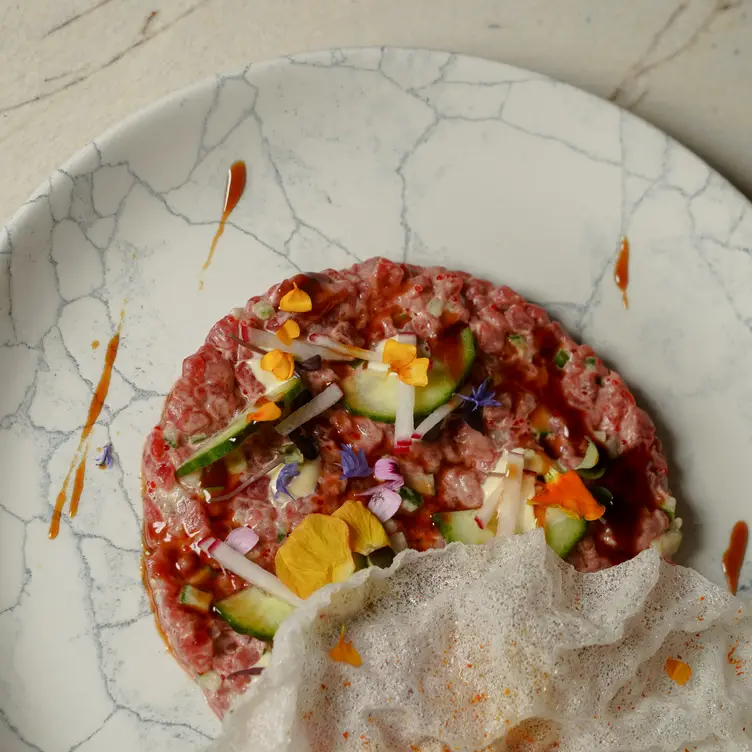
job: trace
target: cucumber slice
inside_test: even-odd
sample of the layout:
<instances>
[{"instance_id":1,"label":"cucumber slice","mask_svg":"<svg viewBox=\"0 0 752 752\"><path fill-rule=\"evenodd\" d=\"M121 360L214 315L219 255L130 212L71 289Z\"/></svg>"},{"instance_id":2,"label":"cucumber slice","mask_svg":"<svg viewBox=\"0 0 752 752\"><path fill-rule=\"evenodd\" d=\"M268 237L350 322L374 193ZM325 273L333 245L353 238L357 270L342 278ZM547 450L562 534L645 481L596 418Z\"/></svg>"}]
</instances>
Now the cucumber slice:
<instances>
[{"instance_id":1,"label":"cucumber slice","mask_svg":"<svg viewBox=\"0 0 752 752\"><path fill-rule=\"evenodd\" d=\"M432 516L432 520L447 543L454 542L459 542L467 544L483 544L495 537L492 531L480 527L476 521L476 510L466 510L468 511L437 513Z\"/></svg>"},{"instance_id":2,"label":"cucumber slice","mask_svg":"<svg viewBox=\"0 0 752 752\"><path fill-rule=\"evenodd\" d=\"M592 470L598 464L599 458L599 453L595 444L589 439L587 439L588 444L586 452L582 460L576 468L577 471L586 470Z\"/></svg>"},{"instance_id":3,"label":"cucumber slice","mask_svg":"<svg viewBox=\"0 0 752 752\"><path fill-rule=\"evenodd\" d=\"M395 423L398 387L398 377L394 374L387 374L374 368L366 368L355 371L341 383L346 408L352 413L365 416L377 421L387 423ZM422 419L446 402L459 387L468 375L476 354L474 339L469 328L465 328L457 335L462 361L462 371L453 377L447 364L437 359L433 360L428 376L428 386L415 388L415 400L414 415L416 420Z\"/></svg>"},{"instance_id":4,"label":"cucumber slice","mask_svg":"<svg viewBox=\"0 0 752 752\"><path fill-rule=\"evenodd\" d=\"M247 417L257 410L258 406L254 404L243 411L222 431L208 439L197 452L176 469L176 476L182 477L208 466L223 457L234 449L258 429L260 423L246 421ZM296 377L283 382L287 391L275 394L275 401L284 401L286 405L302 387L302 381Z\"/></svg>"},{"instance_id":5,"label":"cucumber slice","mask_svg":"<svg viewBox=\"0 0 752 752\"><path fill-rule=\"evenodd\" d=\"M584 519L571 517L561 510L555 507L548 507L546 511L544 523L545 535L548 544L561 558L565 558L573 548L585 535L587 524Z\"/></svg>"},{"instance_id":6,"label":"cucumber slice","mask_svg":"<svg viewBox=\"0 0 752 752\"><path fill-rule=\"evenodd\" d=\"M401 510L410 513L417 511L423 505L423 499L421 495L414 490L405 486L398 491L402 499Z\"/></svg>"},{"instance_id":7,"label":"cucumber slice","mask_svg":"<svg viewBox=\"0 0 752 752\"><path fill-rule=\"evenodd\" d=\"M254 586L251 586L226 598L215 604L215 611L222 618L238 633L249 635L265 641L272 640L279 626L293 611L294 607Z\"/></svg>"},{"instance_id":8,"label":"cucumber slice","mask_svg":"<svg viewBox=\"0 0 752 752\"><path fill-rule=\"evenodd\" d=\"M181 605L203 613L208 613L213 599L212 593L201 590L191 585L185 585L180 592L178 600Z\"/></svg>"}]
</instances>

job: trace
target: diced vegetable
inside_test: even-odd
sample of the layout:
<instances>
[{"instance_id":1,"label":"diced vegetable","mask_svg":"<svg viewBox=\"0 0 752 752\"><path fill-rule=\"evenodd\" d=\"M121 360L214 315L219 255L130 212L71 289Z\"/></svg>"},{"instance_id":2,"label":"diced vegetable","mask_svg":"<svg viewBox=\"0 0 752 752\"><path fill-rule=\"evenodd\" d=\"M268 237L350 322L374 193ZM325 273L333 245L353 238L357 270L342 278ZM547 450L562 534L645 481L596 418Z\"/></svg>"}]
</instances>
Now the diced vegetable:
<instances>
[{"instance_id":1,"label":"diced vegetable","mask_svg":"<svg viewBox=\"0 0 752 752\"><path fill-rule=\"evenodd\" d=\"M544 521L545 536L548 544L561 558L565 558L576 544L584 537L587 526L585 520L579 517L574 517L555 507L550 507L546 509Z\"/></svg>"},{"instance_id":2,"label":"diced vegetable","mask_svg":"<svg viewBox=\"0 0 752 752\"><path fill-rule=\"evenodd\" d=\"M594 368L597 364L597 359L594 357L590 356L584 358L584 363L586 367L590 368Z\"/></svg>"},{"instance_id":3,"label":"diced vegetable","mask_svg":"<svg viewBox=\"0 0 752 752\"><path fill-rule=\"evenodd\" d=\"M570 354L565 350L561 349L555 354L554 361L555 365L559 368L563 368L567 363L570 359Z\"/></svg>"},{"instance_id":4,"label":"diced vegetable","mask_svg":"<svg viewBox=\"0 0 752 752\"><path fill-rule=\"evenodd\" d=\"M659 504L659 508L666 513L671 521L673 521L675 517L676 509L676 499L672 496L666 496Z\"/></svg>"},{"instance_id":5,"label":"diced vegetable","mask_svg":"<svg viewBox=\"0 0 752 752\"><path fill-rule=\"evenodd\" d=\"M210 592L203 591L189 584L183 587L178 598L179 603L184 606L203 613L208 613L212 603L213 597Z\"/></svg>"},{"instance_id":6,"label":"diced vegetable","mask_svg":"<svg viewBox=\"0 0 752 752\"><path fill-rule=\"evenodd\" d=\"M444 302L441 298L435 297L427 303L426 307L426 311L431 315L437 318L441 316L444 309Z\"/></svg>"},{"instance_id":7,"label":"diced vegetable","mask_svg":"<svg viewBox=\"0 0 752 752\"><path fill-rule=\"evenodd\" d=\"M228 473L234 475L241 475L247 471L247 461L242 449L235 449L226 455L224 460Z\"/></svg>"},{"instance_id":8,"label":"diced vegetable","mask_svg":"<svg viewBox=\"0 0 752 752\"><path fill-rule=\"evenodd\" d=\"M235 574L251 584L255 585L271 595L293 606L299 605L302 601L283 584L279 579L226 544L212 537L208 537L199 542L199 548L217 561L221 566Z\"/></svg>"},{"instance_id":9,"label":"diced vegetable","mask_svg":"<svg viewBox=\"0 0 752 752\"><path fill-rule=\"evenodd\" d=\"M402 499L401 510L410 513L417 511L423 505L423 499L421 495L412 489L404 486L398 491Z\"/></svg>"},{"instance_id":10,"label":"diced vegetable","mask_svg":"<svg viewBox=\"0 0 752 752\"><path fill-rule=\"evenodd\" d=\"M259 540L259 536L254 530L246 526L243 526L232 529L225 540L225 543L240 553L244 556L258 544Z\"/></svg>"},{"instance_id":11,"label":"diced vegetable","mask_svg":"<svg viewBox=\"0 0 752 752\"><path fill-rule=\"evenodd\" d=\"M483 544L493 539L493 533L489 530L482 529L475 520L476 510L437 513L432 516L432 520L447 543L454 542L459 542L467 544Z\"/></svg>"},{"instance_id":12,"label":"diced vegetable","mask_svg":"<svg viewBox=\"0 0 752 752\"><path fill-rule=\"evenodd\" d=\"M165 442L172 448L176 448L178 444L178 440L179 436L178 431L176 427L172 425L169 425L164 427L163 435Z\"/></svg>"},{"instance_id":13,"label":"diced vegetable","mask_svg":"<svg viewBox=\"0 0 752 752\"><path fill-rule=\"evenodd\" d=\"M408 545L407 540L403 532L398 532L393 534L389 537L391 548L397 553L407 549Z\"/></svg>"},{"instance_id":14,"label":"diced vegetable","mask_svg":"<svg viewBox=\"0 0 752 752\"><path fill-rule=\"evenodd\" d=\"M341 382L346 406L350 412L368 417L381 422L390 423L395 422L397 410L399 377L395 374L386 374L375 369L358 369ZM475 358L475 344L470 328L465 328L458 336L457 348L461 356L461 372L453 376L449 365L435 358L432 359L432 367L428 374L428 384L424 387L415 387L414 417L422 420L440 406L447 402L467 376Z\"/></svg>"},{"instance_id":15,"label":"diced vegetable","mask_svg":"<svg viewBox=\"0 0 752 752\"><path fill-rule=\"evenodd\" d=\"M253 304L252 309L253 313L260 319L265 321L273 317L275 313L274 307L268 302L264 300L260 300Z\"/></svg>"},{"instance_id":16,"label":"diced vegetable","mask_svg":"<svg viewBox=\"0 0 752 752\"><path fill-rule=\"evenodd\" d=\"M296 359L305 360L319 354L325 360L341 361L352 360L351 356L343 355L327 348L322 347L298 340L294 340L287 344L283 343L274 333L261 329L249 328L246 333L248 343L265 351L270 351L277 349L293 354Z\"/></svg>"},{"instance_id":17,"label":"diced vegetable","mask_svg":"<svg viewBox=\"0 0 752 752\"><path fill-rule=\"evenodd\" d=\"M196 681L203 691L211 693L217 692L220 688L223 680L217 671L212 669L202 674L197 675Z\"/></svg>"},{"instance_id":18,"label":"diced vegetable","mask_svg":"<svg viewBox=\"0 0 752 752\"><path fill-rule=\"evenodd\" d=\"M263 591L256 587L251 586L218 602L215 606L216 612L238 633L249 635L261 640L272 641L281 623L294 611L294 607L288 603Z\"/></svg>"},{"instance_id":19,"label":"diced vegetable","mask_svg":"<svg viewBox=\"0 0 752 752\"><path fill-rule=\"evenodd\" d=\"M669 529L658 538L651 542L650 547L656 549L663 558L671 558L676 554L680 547L683 536L681 531L682 523L681 518L674 518Z\"/></svg>"},{"instance_id":20,"label":"diced vegetable","mask_svg":"<svg viewBox=\"0 0 752 752\"><path fill-rule=\"evenodd\" d=\"M258 408L257 404L243 410L224 430L209 438L198 450L175 471L178 478L182 477L208 466L228 454L257 430L260 424L250 418ZM278 400L302 388L301 383L297 377L286 382L286 393L277 396Z\"/></svg>"},{"instance_id":21,"label":"diced vegetable","mask_svg":"<svg viewBox=\"0 0 752 752\"><path fill-rule=\"evenodd\" d=\"M504 480L501 490L497 513L497 522L496 537L506 537L515 533L522 503L522 482L524 467L524 452L520 450L514 450L506 453L506 468Z\"/></svg>"},{"instance_id":22,"label":"diced vegetable","mask_svg":"<svg viewBox=\"0 0 752 752\"><path fill-rule=\"evenodd\" d=\"M407 486L423 496L431 497L436 495L435 482L435 476L432 474L416 473L405 473L405 482Z\"/></svg>"},{"instance_id":23,"label":"diced vegetable","mask_svg":"<svg viewBox=\"0 0 752 752\"><path fill-rule=\"evenodd\" d=\"M519 352L524 352L527 347L527 342L525 336L521 334L511 334L507 336L509 341Z\"/></svg>"},{"instance_id":24,"label":"diced vegetable","mask_svg":"<svg viewBox=\"0 0 752 752\"><path fill-rule=\"evenodd\" d=\"M337 384L331 384L309 402L284 419L277 425L275 430L282 436L287 436L298 428L334 405L342 398L343 394L342 390Z\"/></svg>"},{"instance_id":25,"label":"diced vegetable","mask_svg":"<svg viewBox=\"0 0 752 752\"><path fill-rule=\"evenodd\" d=\"M204 565L197 570L193 574L186 578L189 584L199 588L203 585L205 585L213 579L214 575L214 571L209 565Z\"/></svg>"},{"instance_id":26,"label":"diced vegetable","mask_svg":"<svg viewBox=\"0 0 752 752\"><path fill-rule=\"evenodd\" d=\"M490 474L484 480L482 484L482 488L484 499L482 506L475 513L477 523L480 527L485 529L493 518L496 516L507 466L507 452L503 452Z\"/></svg>"},{"instance_id":27,"label":"diced vegetable","mask_svg":"<svg viewBox=\"0 0 752 752\"><path fill-rule=\"evenodd\" d=\"M414 418L416 387L399 379L396 388L396 395L397 399L396 406L394 441L395 445L395 451L406 451L411 444L414 426ZM400 343L416 346L417 340L414 334L400 334L397 339Z\"/></svg>"},{"instance_id":28,"label":"diced vegetable","mask_svg":"<svg viewBox=\"0 0 752 752\"><path fill-rule=\"evenodd\" d=\"M587 439L587 450L582 460L576 468L577 471L586 470L590 470L598 464L599 458L598 450L595 444L589 439Z\"/></svg>"}]
</instances>

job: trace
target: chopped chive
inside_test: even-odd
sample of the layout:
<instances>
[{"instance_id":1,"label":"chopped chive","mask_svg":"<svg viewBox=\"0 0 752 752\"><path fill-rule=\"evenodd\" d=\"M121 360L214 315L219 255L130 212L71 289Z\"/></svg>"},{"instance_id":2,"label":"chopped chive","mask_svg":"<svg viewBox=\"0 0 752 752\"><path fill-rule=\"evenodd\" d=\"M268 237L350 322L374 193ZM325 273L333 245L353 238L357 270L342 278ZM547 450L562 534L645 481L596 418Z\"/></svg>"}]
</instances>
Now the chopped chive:
<instances>
[{"instance_id":1,"label":"chopped chive","mask_svg":"<svg viewBox=\"0 0 752 752\"><path fill-rule=\"evenodd\" d=\"M509 342L515 346L516 348L521 349L526 346L526 340L524 335L518 334L510 334L508 336Z\"/></svg>"},{"instance_id":2,"label":"chopped chive","mask_svg":"<svg viewBox=\"0 0 752 752\"><path fill-rule=\"evenodd\" d=\"M597 365L597 360L594 356L589 356L584 359L584 364L589 367L593 367Z\"/></svg>"},{"instance_id":3,"label":"chopped chive","mask_svg":"<svg viewBox=\"0 0 752 752\"><path fill-rule=\"evenodd\" d=\"M570 354L565 350L561 349L556 354L554 358L554 362L557 367L562 368L566 365L570 358Z\"/></svg>"},{"instance_id":4,"label":"chopped chive","mask_svg":"<svg viewBox=\"0 0 752 752\"><path fill-rule=\"evenodd\" d=\"M280 543L286 538L286 533L282 532L279 532L277 536L277 542Z\"/></svg>"}]
</instances>

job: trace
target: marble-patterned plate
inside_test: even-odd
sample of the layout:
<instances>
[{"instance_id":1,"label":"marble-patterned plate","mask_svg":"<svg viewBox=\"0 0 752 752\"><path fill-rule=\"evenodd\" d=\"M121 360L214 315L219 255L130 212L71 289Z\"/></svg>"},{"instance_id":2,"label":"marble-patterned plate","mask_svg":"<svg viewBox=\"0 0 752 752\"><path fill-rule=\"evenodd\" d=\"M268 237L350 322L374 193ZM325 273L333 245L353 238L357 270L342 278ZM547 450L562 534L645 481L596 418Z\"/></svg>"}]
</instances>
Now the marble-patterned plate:
<instances>
[{"instance_id":1,"label":"marble-patterned plate","mask_svg":"<svg viewBox=\"0 0 752 752\"><path fill-rule=\"evenodd\" d=\"M444 53L377 49L308 55L251 67L174 95L90 144L21 208L0 237L0 748L6 752L200 750L219 728L195 687L167 653L156 632L139 576L140 449L184 356L196 349L215 319L292 272L347 265L376 254L422 263L440 263L509 284L547 308L621 371L660 425L687 529L686 560L721 583L720 559L731 525L749 510L747 463L752 455L752 209L739 193L692 154L647 124L603 101L529 71ZM124 307L122 338L106 403L93 432L78 516L64 519L58 539L47 539L51 510L75 452L106 350ZM237 159L248 165L248 185L220 240L212 265L201 273L222 210L228 166ZM625 310L612 273L621 235L631 242L629 310ZM109 440L114 445L114 467L100 471L94 464L95 449Z\"/></svg>"}]
</instances>

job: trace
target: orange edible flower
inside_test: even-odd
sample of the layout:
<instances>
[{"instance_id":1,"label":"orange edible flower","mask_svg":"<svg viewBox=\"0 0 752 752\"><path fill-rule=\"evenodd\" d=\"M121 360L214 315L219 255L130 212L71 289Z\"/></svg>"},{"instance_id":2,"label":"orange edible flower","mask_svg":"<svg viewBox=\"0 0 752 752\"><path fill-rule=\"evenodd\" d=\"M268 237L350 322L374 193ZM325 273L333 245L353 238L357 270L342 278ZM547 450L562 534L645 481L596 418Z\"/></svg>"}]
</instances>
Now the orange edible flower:
<instances>
[{"instance_id":1,"label":"orange edible flower","mask_svg":"<svg viewBox=\"0 0 752 752\"><path fill-rule=\"evenodd\" d=\"M347 642L344 638L345 630L344 625L341 628L339 641L330 651L329 655L334 661L347 663L355 667L362 666L362 659L356 648L353 646L352 642Z\"/></svg>"},{"instance_id":2,"label":"orange edible flower","mask_svg":"<svg viewBox=\"0 0 752 752\"><path fill-rule=\"evenodd\" d=\"M578 474L573 469L562 474L552 470L553 477L537 495L528 502L531 505L543 507L557 507L566 512L589 521L600 519L606 511L605 507L599 504L589 491Z\"/></svg>"},{"instance_id":3,"label":"orange edible flower","mask_svg":"<svg viewBox=\"0 0 752 752\"><path fill-rule=\"evenodd\" d=\"M428 382L428 376L429 358L417 358L417 349L415 345L400 343L393 339L388 339L385 344L382 357L382 361L390 366L390 372L396 373L401 381L412 386L425 387Z\"/></svg>"},{"instance_id":4,"label":"orange edible flower","mask_svg":"<svg viewBox=\"0 0 752 752\"><path fill-rule=\"evenodd\" d=\"M277 404L273 402L266 402L255 412L247 416L246 423L254 422L264 422L277 420L281 415L281 410Z\"/></svg>"},{"instance_id":5,"label":"orange edible flower","mask_svg":"<svg viewBox=\"0 0 752 752\"><path fill-rule=\"evenodd\" d=\"M298 288L297 284L293 283L293 289L284 295L280 301L279 309L286 312L292 312L303 313L312 311L312 301L308 293Z\"/></svg>"},{"instance_id":6,"label":"orange edible flower","mask_svg":"<svg viewBox=\"0 0 752 752\"><path fill-rule=\"evenodd\" d=\"M300 327L296 321L292 319L289 319L276 331L276 335L279 340L286 345L290 345L291 341L299 337L301 333Z\"/></svg>"},{"instance_id":7,"label":"orange edible flower","mask_svg":"<svg viewBox=\"0 0 752 752\"><path fill-rule=\"evenodd\" d=\"M292 354L276 349L265 354L262 358L260 365L262 370L273 373L278 380L284 381L292 377L294 373L294 359Z\"/></svg>"},{"instance_id":8,"label":"orange edible flower","mask_svg":"<svg viewBox=\"0 0 752 752\"><path fill-rule=\"evenodd\" d=\"M690 679L692 674L692 670L690 666L682 661L670 657L666 659L665 670L668 676L679 685L684 686Z\"/></svg>"}]
</instances>

